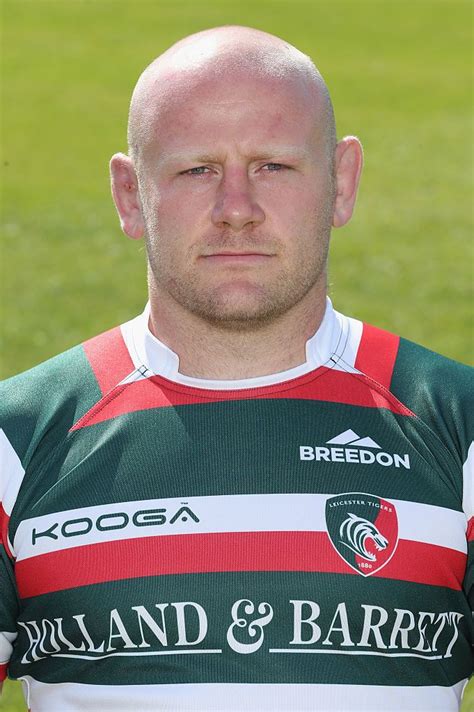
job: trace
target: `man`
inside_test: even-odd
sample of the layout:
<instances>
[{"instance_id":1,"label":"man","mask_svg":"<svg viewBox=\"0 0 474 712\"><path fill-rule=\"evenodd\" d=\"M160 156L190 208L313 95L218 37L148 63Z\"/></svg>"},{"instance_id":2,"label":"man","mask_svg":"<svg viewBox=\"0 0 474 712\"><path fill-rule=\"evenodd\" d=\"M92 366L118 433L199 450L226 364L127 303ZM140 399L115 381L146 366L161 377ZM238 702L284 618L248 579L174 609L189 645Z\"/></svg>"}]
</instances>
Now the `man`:
<instances>
[{"instance_id":1,"label":"man","mask_svg":"<svg viewBox=\"0 0 474 712\"><path fill-rule=\"evenodd\" d=\"M278 38L248 28L226 27L199 33L176 44L146 69L134 90L129 116L129 155L117 154L111 160L112 190L124 233L135 239L146 237L150 304L142 315L12 380L3 401L3 559L0 622L1 659L12 677L23 679L32 710L141 710L457 710L464 685L471 672L473 565L473 485L467 474L469 436L466 421L469 370L406 341L335 312L326 296L326 264L331 226L342 226L351 218L362 164L362 149L355 136L336 141L331 103L324 81L308 57Z\"/></svg>"}]
</instances>

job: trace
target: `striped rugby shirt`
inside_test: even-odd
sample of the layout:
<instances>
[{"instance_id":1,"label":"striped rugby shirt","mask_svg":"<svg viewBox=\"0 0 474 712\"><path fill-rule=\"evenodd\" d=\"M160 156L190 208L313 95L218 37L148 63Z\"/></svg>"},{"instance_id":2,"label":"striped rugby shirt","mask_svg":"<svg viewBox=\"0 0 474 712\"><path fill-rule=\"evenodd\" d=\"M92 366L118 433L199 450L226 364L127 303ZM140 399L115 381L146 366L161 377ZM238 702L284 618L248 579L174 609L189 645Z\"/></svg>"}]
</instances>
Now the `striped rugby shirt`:
<instances>
[{"instance_id":1,"label":"striped rugby shirt","mask_svg":"<svg viewBox=\"0 0 474 712\"><path fill-rule=\"evenodd\" d=\"M328 300L324 321L306 346L306 363L281 374L232 382L198 380L178 374L178 358L148 331L148 312L6 382L1 398L1 470L0 671L22 680L31 712L196 710L205 711L338 711L457 710L463 687L473 669L474 487L466 468L473 457L467 425L471 370L400 338L337 313Z\"/></svg>"}]
</instances>

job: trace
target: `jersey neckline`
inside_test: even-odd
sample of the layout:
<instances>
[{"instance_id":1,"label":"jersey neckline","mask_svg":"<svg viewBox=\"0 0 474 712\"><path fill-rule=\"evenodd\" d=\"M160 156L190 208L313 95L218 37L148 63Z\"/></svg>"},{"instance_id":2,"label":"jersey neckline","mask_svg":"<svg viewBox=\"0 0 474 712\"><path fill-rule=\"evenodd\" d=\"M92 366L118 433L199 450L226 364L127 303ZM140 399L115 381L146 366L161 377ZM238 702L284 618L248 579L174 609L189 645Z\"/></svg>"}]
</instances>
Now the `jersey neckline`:
<instances>
[{"instance_id":1,"label":"jersey neckline","mask_svg":"<svg viewBox=\"0 0 474 712\"><path fill-rule=\"evenodd\" d=\"M344 355L345 370L353 370L355 355L358 344L350 344L354 340L349 338L349 320L334 310L331 300L327 298L325 312L321 323L314 335L307 340L305 348L306 362L290 369L268 375L242 379L229 380L196 378L179 373L179 356L152 334L149 328L150 304L147 303L143 312L135 318L121 326L122 334L134 366L145 377L157 375L177 384L199 389L212 390L245 390L280 384L307 374L322 366L336 367Z\"/></svg>"}]
</instances>

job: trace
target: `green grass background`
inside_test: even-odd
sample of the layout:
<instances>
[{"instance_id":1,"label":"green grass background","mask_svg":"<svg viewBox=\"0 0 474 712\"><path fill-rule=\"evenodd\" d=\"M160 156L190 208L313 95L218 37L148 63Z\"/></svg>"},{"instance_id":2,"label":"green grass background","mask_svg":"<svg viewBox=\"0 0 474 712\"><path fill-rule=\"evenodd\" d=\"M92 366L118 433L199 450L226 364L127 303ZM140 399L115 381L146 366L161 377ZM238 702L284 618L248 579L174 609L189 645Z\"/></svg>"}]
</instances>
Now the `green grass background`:
<instances>
[{"instance_id":1,"label":"green grass background","mask_svg":"<svg viewBox=\"0 0 474 712\"><path fill-rule=\"evenodd\" d=\"M2 167L2 247L1 252L2 376L14 374L138 313L146 299L143 247L122 236L109 194L107 161L115 150L126 150L126 122L129 97L137 77L147 63L177 39L193 31L220 24L243 23L278 34L312 55L329 84L335 107L339 135L357 134L365 146L365 167L356 214L348 227L334 232L330 271L331 293L337 309L392 330L460 361L471 362L473 351L472 308L473 257L472 236L472 2L466 0L168 0L3 0ZM19 712L18 686L8 682L0 710Z\"/></svg>"}]
</instances>

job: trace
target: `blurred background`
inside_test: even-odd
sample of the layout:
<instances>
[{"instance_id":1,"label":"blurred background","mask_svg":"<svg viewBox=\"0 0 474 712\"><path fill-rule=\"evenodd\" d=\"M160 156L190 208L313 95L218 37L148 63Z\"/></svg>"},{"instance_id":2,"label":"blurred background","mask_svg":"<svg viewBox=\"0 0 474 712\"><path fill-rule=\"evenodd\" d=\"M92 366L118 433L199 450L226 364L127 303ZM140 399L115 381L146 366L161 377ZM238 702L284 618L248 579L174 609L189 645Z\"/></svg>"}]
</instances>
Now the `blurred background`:
<instances>
[{"instance_id":1,"label":"blurred background","mask_svg":"<svg viewBox=\"0 0 474 712\"><path fill-rule=\"evenodd\" d=\"M329 85L335 108L339 136L357 134L365 147L365 168L356 212L350 225L334 232L330 266L330 294L337 309L393 331L460 361L473 362L473 245L472 2L464 0L159 0L2 0L2 241L1 245L2 377L14 374L136 315L146 302L144 245L127 239L120 230L109 191L108 160L118 150L126 151L126 122L130 95L139 73L156 56L182 36L217 24L245 24L278 34L312 56ZM17 687L9 682L0 709L10 712L25 709L17 700Z\"/></svg>"}]
</instances>

